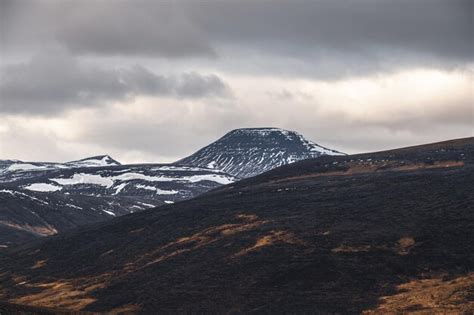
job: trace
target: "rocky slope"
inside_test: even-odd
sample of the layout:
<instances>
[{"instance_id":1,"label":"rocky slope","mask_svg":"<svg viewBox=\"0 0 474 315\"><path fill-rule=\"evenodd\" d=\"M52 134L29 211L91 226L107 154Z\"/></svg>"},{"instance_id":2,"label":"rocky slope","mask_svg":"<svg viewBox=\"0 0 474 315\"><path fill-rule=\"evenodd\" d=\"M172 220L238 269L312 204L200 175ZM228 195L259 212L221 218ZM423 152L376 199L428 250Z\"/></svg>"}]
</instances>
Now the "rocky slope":
<instances>
[{"instance_id":1,"label":"rocky slope","mask_svg":"<svg viewBox=\"0 0 474 315\"><path fill-rule=\"evenodd\" d=\"M306 139L300 134L296 132L277 128L244 128L234 130L228 133L221 138L191 155L174 163L175 164L210 168L217 169L241 178L251 177L282 165L288 164L305 159L318 157L322 155L342 155L342 153L322 147L311 141Z\"/></svg>"}]
</instances>

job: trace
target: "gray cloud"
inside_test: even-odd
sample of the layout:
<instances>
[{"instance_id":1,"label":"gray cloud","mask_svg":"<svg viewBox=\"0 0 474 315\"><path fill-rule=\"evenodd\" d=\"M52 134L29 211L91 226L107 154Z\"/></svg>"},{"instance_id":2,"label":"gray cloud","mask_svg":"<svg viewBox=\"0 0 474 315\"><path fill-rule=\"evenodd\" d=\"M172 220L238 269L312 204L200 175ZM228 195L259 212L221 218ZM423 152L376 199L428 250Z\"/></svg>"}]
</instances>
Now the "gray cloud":
<instances>
[{"instance_id":1,"label":"gray cloud","mask_svg":"<svg viewBox=\"0 0 474 315\"><path fill-rule=\"evenodd\" d=\"M127 68L104 68L90 63L82 62L64 53L55 52L51 54L44 53L36 56L28 63L8 65L3 69L0 84L0 112L7 113L34 114L49 114L61 112L67 109L88 106L96 106L112 101L116 101L139 96L159 96L181 98L226 97L230 94L229 87L215 74L204 75L194 72L167 76L153 73L138 65Z\"/></svg>"},{"instance_id":2,"label":"gray cloud","mask_svg":"<svg viewBox=\"0 0 474 315\"><path fill-rule=\"evenodd\" d=\"M1 0L0 5L0 15L2 22L1 38L3 46L11 50L20 49L28 49L55 44L68 48L72 52L80 54L162 56L171 58L193 56L213 57L215 53L207 40L206 35L197 28L181 9L179 5L172 2L134 1L83 1Z\"/></svg>"},{"instance_id":3,"label":"gray cloud","mask_svg":"<svg viewBox=\"0 0 474 315\"><path fill-rule=\"evenodd\" d=\"M224 41L236 40L261 45L277 45L282 53L291 53L302 48L325 48L342 52L358 51L362 52L383 48L392 48L397 50L408 50L443 56L449 58L472 59L472 16L473 2L468 0L454 0L450 1L438 0L431 1L421 0L400 0L396 1L380 0L363 0L361 1L301 1L293 2L285 1L271 2L263 1L241 3L236 1L220 3L210 3L195 5L194 14L198 22L212 37Z\"/></svg>"},{"instance_id":4,"label":"gray cloud","mask_svg":"<svg viewBox=\"0 0 474 315\"><path fill-rule=\"evenodd\" d=\"M3 40L8 47L27 45L39 38L44 42L47 38L79 54L163 56L168 58L197 57L213 57L225 45L264 52L269 55L280 55L309 58L315 54L320 58L333 53L342 56L357 56L358 60L377 57L383 52L405 58L407 54L420 61L426 56L448 61L465 62L473 59L472 39L473 35L472 18L473 2L469 0L404 0L320 1L158 1L118 1L113 3L102 1L87 2L3 0L2 4Z\"/></svg>"},{"instance_id":5,"label":"gray cloud","mask_svg":"<svg viewBox=\"0 0 474 315\"><path fill-rule=\"evenodd\" d=\"M148 55L160 55L172 58L195 55L212 57L214 52L209 43L206 34L196 27L178 4L173 2L131 1L127 2L123 1L113 3L96 1L92 6L89 1L86 6L77 2L61 6L61 11L69 16L57 31L57 39L73 51L80 53L94 53L112 55L116 54L131 55L135 54ZM72 9L74 13L70 15L66 12Z\"/></svg>"}]
</instances>

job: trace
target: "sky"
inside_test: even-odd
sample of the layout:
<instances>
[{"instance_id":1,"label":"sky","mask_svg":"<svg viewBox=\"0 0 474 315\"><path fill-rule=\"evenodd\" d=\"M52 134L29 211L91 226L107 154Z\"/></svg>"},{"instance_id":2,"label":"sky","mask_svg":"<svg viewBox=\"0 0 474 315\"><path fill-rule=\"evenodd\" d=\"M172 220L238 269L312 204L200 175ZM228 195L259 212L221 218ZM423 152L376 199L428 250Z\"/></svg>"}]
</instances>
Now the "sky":
<instances>
[{"instance_id":1,"label":"sky","mask_svg":"<svg viewBox=\"0 0 474 315\"><path fill-rule=\"evenodd\" d=\"M0 0L0 159L18 159L28 161L67 161L106 153L123 163L154 162L171 162L190 154L236 128L249 127L277 127L297 131L320 145L348 153L368 152L470 136L474 136L474 0L342 0L322 1L177 0L173 1L111 0L58 1L50 0Z\"/></svg>"}]
</instances>

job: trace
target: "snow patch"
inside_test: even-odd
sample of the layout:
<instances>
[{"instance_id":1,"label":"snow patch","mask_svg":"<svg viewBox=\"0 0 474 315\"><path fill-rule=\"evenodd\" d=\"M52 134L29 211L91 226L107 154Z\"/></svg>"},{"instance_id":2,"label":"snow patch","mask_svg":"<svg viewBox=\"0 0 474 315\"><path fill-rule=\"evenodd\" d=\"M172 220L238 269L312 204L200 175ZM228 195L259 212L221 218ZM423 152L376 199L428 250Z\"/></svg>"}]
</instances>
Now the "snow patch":
<instances>
[{"instance_id":1,"label":"snow patch","mask_svg":"<svg viewBox=\"0 0 474 315\"><path fill-rule=\"evenodd\" d=\"M75 173L72 178L61 178L49 179L61 185L67 185L88 184L92 184L104 186L107 188L113 187L114 181L107 177L103 177L99 175L88 174L82 173Z\"/></svg>"},{"instance_id":2,"label":"snow patch","mask_svg":"<svg viewBox=\"0 0 474 315\"><path fill-rule=\"evenodd\" d=\"M1 193L5 193L9 194L13 196L15 195L15 192L10 190L3 189L1 190L0 191Z\"/></svg>"},{"instance_id":3,"label":"snow patch","mask_svg":"<svg viewBox=\"0 0 474 315\"><path fill-rule=\"evenodd\" d=\"M58 191L62 189L63 188L52 184L44 183L35 183L24 187L23 188L31 191L46 192L51 192Z\"/></svg>"},{"instance_id":4,"label":"snow patch","mask_svg":"<svg viewBox=\"0 0 474 315\"><path fill-rule=\"evenodd\" d=\"M102 211L112 216L116 216L116 214L110 211L106 210L103 209Z\"/></svg>"},{"instance_id":5,"label":"snow patch","mask_svg":"<svg viewBox=\"0 0 474 315\"><path fill-rule=\"evenodd\" d=\"M135 180L140 180L154 182L165 182L186 181L194 183L201 181L212 181L223 184L226 184L234 182L233 178L227 175L211 174L196 175L186 176L170 177L164 176L151 176L138 173L130 172L132 173L125 173L117 176L109 177L107 179L116 180L126 181Z\"/></svg>"},{"instance_id":6,"label":"snow patch","mask_svg":"<svg viewBox=\"0 0 474 315\"><path fill-rule=\"evenodd\" d=\"M138 202L138 203L148 207L155 207L155 205L142 202Z\"/></svg>"},{"instance_id":7,"label":"snow patch","mask_svg":"<svg viewBox=\"0 0 474 315\"><path fill-rule=\"evenodd\" d=\"M44 166L39 166L27 163L20 163L18 164L14 164L10 165L7 169L9 171L16 171L35 170L43 170L48 168Z\"/></svg>"},{"instance_id":8,"label":"snow patch","mask_svg":"<svg viewBox=\"0 0 474 315\"><path fill-rule=\"evenodd\" d=\"M114 194L116 195L125 188L126 185L127 187L127 183L123 183L119 185L115 188L116 190Z\"/></svg>"},{"instance_id":9,"label":"snow patch","mask_svg":"<svg viewBox=\"0 0 474 315\"><path fill-rule=\"evenodd\" d=\"M193 183L201 181L211 181L219 183L225 185L232 183L236 180L228 176L223 175L211 174L207 174L205 175L195 175L186 177L186 181L187 180Z\"/></svg>"},{"instance_id":10,"label":"snow patch","mask_svg":"<svg viewBox=\"0 0 474 315\"><path fill-rule=\"evenodd\" d=\"M152 186L142 185L138 184L140 185L136 185L136 188L141 189L153 191L156 191L156 194L161 195L170 195L179 193L179 191L171 190L163 190Z\"/></svg>"},{"instance_id":11,"label":"snow patch","mask_svg":"<svg viewBox=\"0 0 474 315\"><path fill-rule=\"evenodd\" d=\"M83 210L83 208L72 204L67 203L66 206L77 209L82 210Z\"/></svg>"}]
</instances>

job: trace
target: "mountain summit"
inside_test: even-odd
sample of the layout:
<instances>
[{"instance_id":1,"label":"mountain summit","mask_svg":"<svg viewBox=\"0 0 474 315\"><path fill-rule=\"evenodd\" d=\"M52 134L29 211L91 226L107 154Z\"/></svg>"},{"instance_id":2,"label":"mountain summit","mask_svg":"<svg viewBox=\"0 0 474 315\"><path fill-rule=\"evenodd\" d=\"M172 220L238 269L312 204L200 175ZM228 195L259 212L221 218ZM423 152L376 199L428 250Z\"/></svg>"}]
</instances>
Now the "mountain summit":
<instances>
[{"instance_id":1,"label":"mountain summit","mask_svg":"<svg viewBox=\"0 0 474 315\"><path fill-rule=\"evenodd\" d=\"M244 128L232 130L221 138L191 155L174 163L177 164L191 166L204 167L217 169L241 178L245 178L254 176L279 166L292 163L300 160L318 157L322 155L343 155L343 153L323 147L305 138L300 134L296 132L277 128Z\"/></svg>"},{"instance_id":2,"label":"mountain summit","mask_svg":"<svg viewBox=\"0 0 474 315\"><path fill-rule=\"evenodd\" d=\"M69 162L65 163L68 165L72 165L78 167L91 167L98 166L96 167L103 166L115 166L120 165L122 164L112 158L108 155L99 155L101 156L97 156L86 158L79 160Z\"/></svg>"}]
</instances>

